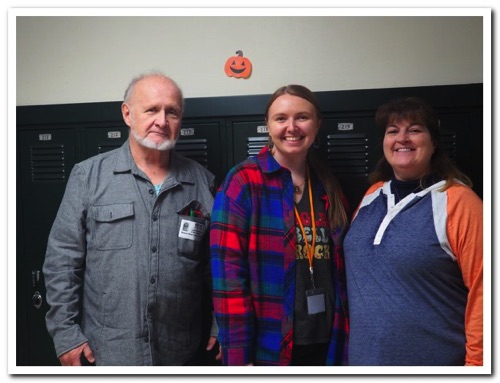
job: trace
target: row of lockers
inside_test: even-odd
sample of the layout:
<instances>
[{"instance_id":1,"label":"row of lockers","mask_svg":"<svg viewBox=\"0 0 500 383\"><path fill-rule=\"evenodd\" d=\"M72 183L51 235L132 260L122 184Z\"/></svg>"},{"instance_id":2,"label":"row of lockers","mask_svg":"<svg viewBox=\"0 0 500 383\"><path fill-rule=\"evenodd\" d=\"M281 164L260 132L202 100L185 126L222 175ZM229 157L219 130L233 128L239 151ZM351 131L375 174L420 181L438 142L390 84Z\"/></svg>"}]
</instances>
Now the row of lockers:
<instances>
[{"instance_id":1,"label":"row of lockers","mask_svg":"<svg viewBox=\"0 0 500 383\"><path fill-rule=\"evenodd\" d=\"M120 146L128 138L128 128L123 124L113 124L108 126L104 124L100 126L65 127L59 128L52 127L43 129L37 128L19 131L19 140L25 144L20 147L22 158L29 158L29 162L21 161L22 171L34 188L46 186L53 193L53 183L59 182L64 184L74 164L88 157L114 149ZM357 204L366 186L367 176L381 154L379 133L374 126L372 117L356 117L326 117L323 121L320 137L320 146L318 150L334 174L342 180L348 200L353 206ZM225 120L201 121L187 121L183 124L176 150L184 155L197 161L212 171L220 182L231 166L250 156L256 155L267 143L268 139L267 127L263 121L250 118L244 121L230 121L230 130L226 131ZM471 117L466 113L455 112L441 116L441 138L452 160L461 164L465 171L472 172L470 157L474 155L470 151ZM472 179L481 180L478 174L471 174ZM476 190L482 194L481 185L476 183Z\"/></svg>"},{"instance_id":2,"label":"row of lockers","mask_svg":"<svg viewBox=\"0 0 500 383\"><path fill-rule=\"evenodd\" d=\"M128 138L128 129L121 119L120 102L17 107L17 302L17 365L57 365L51 340L46 332L44 317L47 309L43 276L41 272L48 235L66 185L67 179L74 164L86 158L118 147ZM374 125L374 114L377 106L390 99L402 96L416 95L423 97L436 107L441 117L441 135L450 156L474 180L476 192L482 197L482 84L333 92L317 93L324 115L320 136L319 153L339 179L350 204L356 206L368 185L367 176L381 155L381 135ZM186 112L176 150L204 165L215 174L219 183L233 165L259 152L267 142L268 133L262 114L269 95L194 99L186 99Z\"/></svg>"}]
</instances>

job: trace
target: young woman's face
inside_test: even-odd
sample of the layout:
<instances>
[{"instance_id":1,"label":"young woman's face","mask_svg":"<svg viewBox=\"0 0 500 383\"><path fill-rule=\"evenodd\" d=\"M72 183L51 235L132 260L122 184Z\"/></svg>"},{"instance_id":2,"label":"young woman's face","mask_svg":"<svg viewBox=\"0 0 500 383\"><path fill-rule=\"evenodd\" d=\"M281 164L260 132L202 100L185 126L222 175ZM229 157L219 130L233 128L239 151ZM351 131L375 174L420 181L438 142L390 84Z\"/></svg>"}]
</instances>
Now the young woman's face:
<instances>
[{"instance_id":1,"label":"young woman's face","mask_svg":"<svg viewBox=\"0 0 500 383\"><path fill-rule=\"evenodd\" d=\"M267 118L267 122L270 136L274 144L274 155L278 162L280 158L287 159L291 157L306 157L308 149L313 143L318 132L320 123L314 105L308 101L300 97L287 94L278 97L271 105L268 111Z\"/></svg>"},{"instance_id":2,"label":"young woman's face","mask_svg":"<svg viewBox=\"0 0 500 383\"><path fill-rule=\"evenodd\" d=\"M404 120L388 124L385 131L383 143L383 149L385 157L393 169L396 179L401 180L417 180L430 172L431 164L431 158L434 152L434 147L429 130L426 126L406 120Z\"/></svg>"}]
</instances>

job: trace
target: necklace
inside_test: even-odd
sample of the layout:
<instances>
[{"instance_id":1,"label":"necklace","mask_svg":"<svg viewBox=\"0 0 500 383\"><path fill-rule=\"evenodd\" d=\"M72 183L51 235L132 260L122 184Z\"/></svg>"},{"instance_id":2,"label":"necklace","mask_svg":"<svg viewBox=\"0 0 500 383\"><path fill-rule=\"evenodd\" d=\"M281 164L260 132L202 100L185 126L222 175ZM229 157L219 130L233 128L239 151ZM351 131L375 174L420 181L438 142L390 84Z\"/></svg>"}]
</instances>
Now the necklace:
<instances>
[{"instance_id":1,"label":"necklace","mask_svg":"<svg viewBox=\"0 0 500 383\"><path fill-rule=\"evenodd\" d=\"M305 180L299 185L294 185L294 193L296 194L300 194L301 192L301 188L305 183L307 179L303 179Z\"/></svg>"}]
</instances>

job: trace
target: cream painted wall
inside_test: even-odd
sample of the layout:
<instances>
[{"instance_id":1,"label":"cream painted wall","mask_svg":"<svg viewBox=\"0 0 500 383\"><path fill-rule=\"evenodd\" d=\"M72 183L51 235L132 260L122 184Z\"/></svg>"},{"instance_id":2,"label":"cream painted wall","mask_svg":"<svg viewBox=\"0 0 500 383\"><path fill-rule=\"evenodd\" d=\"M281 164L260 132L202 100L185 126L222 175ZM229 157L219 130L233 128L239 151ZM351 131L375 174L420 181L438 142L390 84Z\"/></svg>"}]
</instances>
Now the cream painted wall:
<instances>
[{"instance_id":1,"label":"cream painted wall","mask_svg":"<svg viewBox=\"0 0 500 383\"><path fill-rule=\"evenodd\" d=\"M479 16L421 16L413 17L391 16L287 16L215 16L211 17L195 16L156 17L102 16L18 16L16 20L16 105L29 105L109 101L120 101L130 79L136 75L153 69L163 71L177 81L187 97L223 96L272 93L277 87L289 83L301 83L315 91L477 83L483 81L483 19ZM239 49L253 62L252 76L246 80L227 77L224 73L224 62Z\"/></svg>"}]
</instances>

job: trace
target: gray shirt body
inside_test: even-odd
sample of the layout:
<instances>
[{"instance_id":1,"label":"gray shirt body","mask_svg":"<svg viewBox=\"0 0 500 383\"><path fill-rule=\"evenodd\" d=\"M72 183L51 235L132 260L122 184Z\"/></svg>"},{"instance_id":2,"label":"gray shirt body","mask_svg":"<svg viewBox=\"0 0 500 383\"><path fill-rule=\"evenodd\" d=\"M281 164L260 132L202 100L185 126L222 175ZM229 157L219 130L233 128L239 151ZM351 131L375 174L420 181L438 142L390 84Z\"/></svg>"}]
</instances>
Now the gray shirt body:
<instances>
[{"instance_id":1,"label":"gray shirt body","mask_svg":"<svg viewBox=\"0 0 500 383\"><path fill-rule=\"evenodd\" d=\"M74 166L64 196L50 234L43 270L47 289L47 301L50 307L46 317L48 330L53 338L58 356L88 341L94 353L97 365L183 365L191 362L200 345L202 324L201 299L204 287L209 287L208 238L209 218L213 202L214 176L201 165L174 152L171 153L170 171L157 196L148 177L134 164L128 140L121 148L89 159Z\"/></svg>"}]
</instances>

